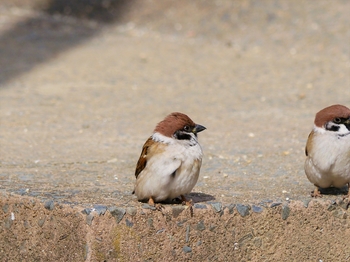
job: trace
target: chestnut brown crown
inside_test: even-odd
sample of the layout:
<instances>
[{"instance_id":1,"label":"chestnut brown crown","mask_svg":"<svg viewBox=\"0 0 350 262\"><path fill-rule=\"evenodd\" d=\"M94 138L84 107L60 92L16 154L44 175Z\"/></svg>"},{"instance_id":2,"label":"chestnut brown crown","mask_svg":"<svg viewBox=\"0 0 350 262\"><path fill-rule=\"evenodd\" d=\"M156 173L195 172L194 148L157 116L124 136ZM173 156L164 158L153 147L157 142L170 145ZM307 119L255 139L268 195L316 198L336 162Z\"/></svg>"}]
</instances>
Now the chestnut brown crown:
<instances>
[{"instance_id":1,"label":"chestnut brown crown","mask_svg":"<svg viewBox=\"0 0 350 262\"><path fill-rule=\"evenodd\" d=\"M349 119L350 117L350 109L342 105L336 104L338 105L333 105L325 108L320 111L316 114L315 120L314 122L317 127L323 127L327 123L330 121L334 121L336 119Z\"/></svg>"},{"instance_id":2,"label":"chestnut brown crown","mask_svg":"<svg viewBox=\"0 0 350 262\"><path fill-rule=\"evenodd\" d=\"M157 132L165 136L169 137L173 136L176 132L180 130L184 130L190 132L192 132L199 126L203 128L204 129L198 130L198 128L197 128L197 132L199 132L205 129L205 128L199 125L197 125L185 114L177 112L174 112L165 117L165 119L158 123L156 127L155 128L154 132Z\"/></svg>"}]
</instances>

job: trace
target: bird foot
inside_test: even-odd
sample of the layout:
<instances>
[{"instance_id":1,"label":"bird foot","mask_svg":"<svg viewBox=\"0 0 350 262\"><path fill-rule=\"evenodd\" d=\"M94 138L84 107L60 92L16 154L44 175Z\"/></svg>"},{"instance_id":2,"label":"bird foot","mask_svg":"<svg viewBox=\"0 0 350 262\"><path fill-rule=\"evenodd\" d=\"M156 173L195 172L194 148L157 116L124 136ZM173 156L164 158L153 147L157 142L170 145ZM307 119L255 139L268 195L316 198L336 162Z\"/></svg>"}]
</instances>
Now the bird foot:
<instances>
[{"instance_id":1,"label":"bird foot","mask_svg":"<svg viewBox=\"0 0 350 262\"><path fill-rule=\"evenodd\" d=\"M188 200L184 197L186 196L181 195L182 205L185 205L189 207L191 217L193 217L193 204L192 199Z\"/></svg>"},{"instance_id":2,"label":"bird foot","mask_svg":"<svg viewBox=\"0 0 350 262\"><path fill-rule=\"evenodd\" d=\"M311 196L315 198L322 198L322 195L318 188L316 187L312 193L311 191Z\"/></svg>"},{"instance_id":3,"label":"bird foot","mask_svg":"<svg viewBox=\"0 0 350 262\"><path fill-rule=\"evenodd\" d=\"M151 196L148 201L148 204L151 206L153 206L157 209L155 210L161 211L164 207L164 206L158 203L155 203L153 198Z\"/></svg>"}]
</instances>

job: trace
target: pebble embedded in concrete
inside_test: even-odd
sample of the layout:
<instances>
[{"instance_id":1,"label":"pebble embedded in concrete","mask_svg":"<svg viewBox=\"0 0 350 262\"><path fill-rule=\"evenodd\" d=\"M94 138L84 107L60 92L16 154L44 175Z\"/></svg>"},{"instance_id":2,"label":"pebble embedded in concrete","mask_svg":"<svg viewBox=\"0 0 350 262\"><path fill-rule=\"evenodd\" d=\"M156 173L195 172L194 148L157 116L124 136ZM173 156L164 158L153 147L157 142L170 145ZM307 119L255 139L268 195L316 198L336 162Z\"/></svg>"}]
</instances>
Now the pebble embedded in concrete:
<instances>
[{"instance_id":1,"label":"pebble embedded in concrete","mask_svg":"<svg viewBox=\"0 0 350 262\"><path fill-rule=\"evenodd\" d=\"M262 213L263 212L263 208L259 206L253 205L252 206L252 211L256 213Z\"/></svg>"},{"instance_id":2,"label":"pebble embedded in concrete","mask_svg":"<svg viewBox=\"0 0 350 262\"><path fill-rule=\"evenodd\" d=\"M250 206L248 205L237 204L236 207L237 210L239 214L243 217L247 216L248 215L249 215Z\"/></svg>"},{"instance_id":3,"label":"pebble embedded in concrete","mask_svg":"<svg viewBox=\"0 0 350 262\"><path fill-rule=\"evenodd\" d=\"M288 205L284 205L282 208L281 215L283 220L285 220L289 217L290 213L290 209Z\"/></svg>"},{"instance_id":4,"label":"pebble embedded in concrete","mask_svg":"<svg viewBox=\"0 0 350 262\"><path fill-rule=\"evenodd\" d=\"M191 253L192 251L192 249L188 246L184 246L183 248L183 252L186 253Z\"/></svg>"},{"instance_id":5,"label":"pebble embedded in concrete","mask_svg":"<svg viewBox=\"0 0 350 262\"><path fill-rule=\"evenodd\" d=\"M123 218L126 212L127 211L123 208L121 208L113 206L109 208L109 212L110 212L112 216L116 218L116 222L119 223Z\"/></svg>"},{"instance_id":6,"label":"pebble embedded in concrete","mask_svg":"<svg viewBox=\"0 0 350 262\"><path fill-rule=\"evenodd\" d=\"M54 201L52 200L48 200L44 203L44 207L48 210L53 210L54 208Z\"/></svg>"}]
</instances>

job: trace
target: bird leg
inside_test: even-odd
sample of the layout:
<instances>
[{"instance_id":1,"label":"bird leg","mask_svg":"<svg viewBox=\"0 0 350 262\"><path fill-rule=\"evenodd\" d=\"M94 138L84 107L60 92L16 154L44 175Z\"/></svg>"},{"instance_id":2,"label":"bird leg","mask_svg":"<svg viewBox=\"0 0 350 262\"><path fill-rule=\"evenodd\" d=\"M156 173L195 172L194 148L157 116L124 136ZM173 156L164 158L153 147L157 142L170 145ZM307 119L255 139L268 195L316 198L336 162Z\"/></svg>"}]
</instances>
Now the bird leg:
<instances>
[{"instance_id":1,"label":"bird leg","mask_svg":"<svg viewBox=\"0 0 350 262\"><path fill-rule=\"evenodd\" d=\"M185 197L184 195L179 196L181 197L182 204L187 206L191 209L190 210L191 217L193 217L193 206L192 199L191 199L188 201Z\"/></svg>"},{"instance_id":2,"label":"bird leg","mask_svg":"<svg viewBox=\"0 0 350 262\"><path fill-rule=\"evenodd\" d=\"M153 197L150 197L148 201L148 203L150 206L154 206L159 212L162 208L164 208L161 204L157 203L157 204L155 203Z\"/></svg>"},{"instance_id":3,"label":"bird leg","mask_svg":"<svg viewBox=\"0 0 350 262\"><path fill-rule=\"evenodd\" d=\"M153 198L151 196L148 201L148 204L151 206L155 206L155 203Z\"/></svg>"},{"instance_id":4,"label":"bird leg","mask_svg":"<svg viewBox=\"0 0 350 262\"><path fill-rule=\"evenodd\" d=\"M322 195L318 187L316 185L315 188L313 192L312 191L311 196L317 198L318 197L322 197Z\"/></svg>"}]
</instances>

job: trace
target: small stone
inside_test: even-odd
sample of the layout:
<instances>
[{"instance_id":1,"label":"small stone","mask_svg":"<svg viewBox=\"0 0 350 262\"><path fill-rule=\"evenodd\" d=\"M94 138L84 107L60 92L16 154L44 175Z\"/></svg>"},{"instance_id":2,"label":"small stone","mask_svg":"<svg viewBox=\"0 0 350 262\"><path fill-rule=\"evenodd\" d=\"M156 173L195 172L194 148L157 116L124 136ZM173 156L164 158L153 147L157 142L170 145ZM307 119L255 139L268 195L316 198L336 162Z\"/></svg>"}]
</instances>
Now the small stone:
<instances>
[{"instance_id":1,"label":"small stone","mask_svg":"<svg viewBox=\"0 0 350 262\"><path fill-rule=\"evenodd\" d=\"M229 214L233 214L234 210L234 209L236 205L231 203L232 204L230 204L227 206L224 207L227 208L229 210Z\"/></svg>"},{"instance_id":2,"label":"small stone","mask_svg":"<svg viewBox=\"0 0 350 262\"><path fill-rule=\"evenodd\" d=\"M107 210L107 206L101 205L94 205L93 208L94 208L96 213L100 216L100 215L104 215Z\"/></svg>"},{"instance_id":3,"label":"small stone","mask_svg":"<svg viewBox=\"0 0 350 262\"><path fill-rule=\"evenodd\" d=\"M53 210L54 208L54 201L53 200L49 200L44 203L44 207L48 210Z\"/></svg>"},{"instance_id":4,"label":"small stone","mask_svg":"<svg viewBox=\"0 0 350 262\"><path fill-rule=\"evenodd\" d=\"M209 230L213 232L214 230L215 232L216 226L214 225L210 225L209 228Z\"/></svg>"},{"instance_id":5,"label":"small stone","mask_svg":"<svg viewBox=\"0 0 350 262\"><path fill-rule=\"evenodd\" d=\"M198 231L202 231L205 230L206 226L205 228L204 221L202 220L197 224L196 228Z\"/></svg>"},{"instance_id":6,"label":"small stone","mask_svg":"<svg viewBox=\"0 0 350 262\"><path fill-rule=\"evenodd\" d=\"M222 204L219 202L210 202L210 204L215 212L218 213L220 212L222 208Z\"/></svg>"},{"instance_id":7,"label":"small stone","mask_svg":"<svg viewBox=\"0 0 350 262\"><path fill-rule=\"evenodd\" d=\"M184 206L173 206L172 209L172 214L174 218L177 218L180 214L180 213L186 209L186 207Z\"/></svg>"},{"instance_id":8,"label":"small stone","mask_svg":"<svg viewBox=\"0 0 350 262\"><path fill-rule=\"evenodd\" d=\"M283 220L286 220L288 217L290 213L290 209L289 206L285 205L282 207L282 210L281 215Z\"/></svg>"},{"instance_id":9,"label":"small stone","mask_svg":"<svg viewBox=\"0 0 350 262\"><path fill-rule=\"evenodd\" d=\"M207 209L207 206L204 204L200 204L196 203L195 205L194 203L194 208L201 209Z\"/></svg>"},{"instance_id":10,"label":"small stone","mask_svg":"<svg viewBox=\"0 0 350 262\"><path fill-rule=\"evenodd\" d=\"M126 221L126 225L127 227L131 227L135 224L133 222L127 219L126 219L125 223Z\"/></svg>"},{"instance_id":11,"label":"small stone","mask_svg":"<svg viewBox=\"0 0 350 262\"><path fill-rule=\"evenodd\" d=\"M282 204L281 202L274 202L276 203L272 203L270 206L270 208L276 207Z\"/></svg>"},{"instance_id":12,"label":"small stone","mask_svg":"<svg viewBox=\"0 0 350 262\"><path fill-rule=\"evenodd\" d=\"M262 239L258 237L257 237L253 239L253 242L254 246L258 247L259 249L262 245Z\"/></svg>"},{"instance_id":13,"label":"small stone","mask_svg":"<svg viewBox=\"0 0 350 262\"><path fill-rule=\"evenodd\" d=\"M90 214L86 216L86 222L90 227L92 224L92 222L94 218L93 214Z\"/></svg>"},{"instance_id":14,"label":"small stone","mask_svg":"<svg viewBox=\"0 0 350 262\"><path fill-rule=\"evenodd\" d=\"M142 208L147 209L156 210L156 207L148 204L146 203L142 205Z\"/></svg>"},{"instance_id":15,"label":"small stone","mask_svg":"<svg viewBox=\"0 0 350 262\"><path fill-rule=\"evenodd\" d=\"M185 240L187 244L189 241L190 227L190 225L187 225L186 228L186 235Z\"/></svg>"},{"instance_id":16,"label":"small stone","mask_svg":"<svg viewBox=\"0 0 350 262\"><path fill-rule=\"evenodd\" d=\"M134 207L128 207L126 210L127 214L129 214L131 216L135 216L137 212L137 209Z\"/></svg>"},{"instance_id":17,"label":"small stone","mask_svg":"<svg viewBox=\"0 0 350 262\"><path fill-rule=\"evenodd\" d=\"M147 223L149 227L153 227L153 220L154 219L150 218L147 220Z\"/></svg>"},{"instance_id":18,"label":"small stone","mask_svg":"<svg viewBox=\"0 0 350 262\"><path fill-rule=\"evenodd\" d=\"M162 228L160 229L155 233L158 234L159 234L165 231L165 230L166 229Z\"/></svg>"},{"instance_id":19,"label":"small stone","mask_svg":"<svg viewBox=\"0 0 350 262\"><path fill-rule=\"evenodd\" d=\"M38 220L38 224L41 228L43 226L46 220L46 217L43 218Z\"/></svg>"},{"instance_id":20,"label":"small stone","mask_svg":"<svg viewBox=\"0 0 350 262\"><path fill-rule=\"evenodd\" d=\"M89 215L91 213L91 209L90 208L86 208L81 211L83 214Z\"/></svg>"},{"instance_id":21,"label":"small stone","mask_svg":"<svg viewBox=\"0 0 350 262\"><path fill-rule=\"evenodd\" d=\"M202 243L202 241L200 239L196 244L196 246L200 246Z\"/></svg>"},{"instance_id":22,"label":"small stone","mask_svg":"<svg viewBox=\"0 0 350 262\"><path fill-rule=\"evenodd\" d=\"M183 247L183 252L186 253L191 253L192 251L192 249L190 247L186 246Z\"/></svg>"},{"instance_id":23,"label":"small stone","mask_svg":"<svg viewBox=\"0 0 350 262\"><path fill-rule=\"evenodd\" d=\"M10 218L6 218L4 221L4 226L6 229L10 229L13 223L13 220Z\"/></svg>"},{"instance_id":24,"label":"small stone","mask_svg":"<svg viewBox=\"0 0 350 262\"><path fill-rule=\"evenodd\" d=\"M263 208L259 206L253 205L252 206L252 211L256 213L262 213L263 212Z\"/></svg>"},{"instance_id":25,"label":"small stone","mask_svg":"<svg viewBox=\"0 0 350 262\"><path fill-rule=\"evenodd\" d=\"M238 240L239 246L241 246L246 242L251 241L249 240L253 239L253 235L254 234L250 233L244 236Z\"/></svg>"},{"instance_id":26,"label":"small stone","mask_svg":"<svg viewBox=\"0 0 350 262\"><path fill-rule=\"evenodd\" d=\"M23 225L25 229L29 229L31 227L29 222L26 220L24 220Z\"/></svg>"},{"instance_id":27,"label":"small stone","mask_svg":"<svg viewBox=\"0 0 350 262\"><path fill-rule=\"evenodd\" d=\"M7 204L3 205L2 209L4 213L7 213L9 208L9 206L10 205Z\"/></svg>"},{"instance_id":28,"label":"small stone","mask_svg":"<svg viewBox=\"0 0 350 262\"><path fill-rule=\"evenodd\" d=\"M247 216L248 215L249 215L250 206L248 205L237 204L236 207L239 214L243 217Z\"/></svg>"},{"instance_id":29,"label":"small stone","mask_svg":"<svg viewBox=\"0 0 350 262\"><path fill-rule=\"evenodd\" d=\"M116 222L119 223L123 218L126 212L127 211L123 208L116 207L114 206L109 208L109 212L110 212L112 216L116 218Z\"/></svg>"},{"instance_id":30,"label":"small stone","mask_svg":"<svg viewBox=\"0 0 350 262\"><path fill-rule=\"evenodd\" d=\"M342 199L339 203L339 205L342 209L347 210L349 205L349 200L347 199Z\"/></svg>"},{"instance_id":31,"label":"small stone","mask_svg":"<svg viewBox=\"0 0 350 262\"><path fill-rule=\"evenodd\" d=\"M336 209L336 204L335 203L331 203L333 204L329 205L327 209L328 211L332 211Z\"/></svg>"},{"instance_id":32,"label":"small stone","mask_svg":"<svg viewBox=\"0 0 350 262\"><path fill-rule=\"evenodd\" d=\"M309 202L310 204L311 199L305 199L301 202L303 202L303 206L306 208L308 208Z\"/></svg>"},{"instance_id":33,"label":"small stone","mask_svg":"<svg viewBox=\"0 0 350 262\"><path fill-rule=\"evenodd\" d=\"M337 208L339 209L334 210L332 213L333 216L337 218L344 219L348 218L347 217L346 211L345 213L342 209Z\"/></svg>"}]
</instances>

